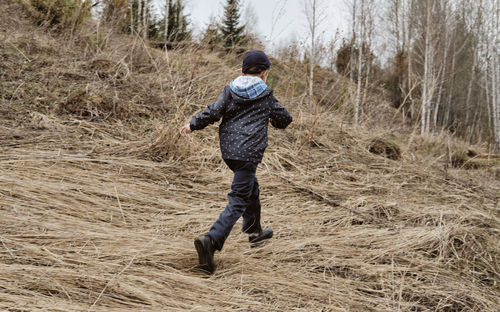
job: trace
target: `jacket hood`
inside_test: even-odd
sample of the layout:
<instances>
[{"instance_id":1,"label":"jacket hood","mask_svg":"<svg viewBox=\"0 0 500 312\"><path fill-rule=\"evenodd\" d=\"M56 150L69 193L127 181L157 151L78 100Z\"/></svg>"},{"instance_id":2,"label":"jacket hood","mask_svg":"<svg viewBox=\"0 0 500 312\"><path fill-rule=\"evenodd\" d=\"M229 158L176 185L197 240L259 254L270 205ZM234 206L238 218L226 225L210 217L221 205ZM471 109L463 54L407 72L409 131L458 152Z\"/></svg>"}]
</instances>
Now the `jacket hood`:
<instances>
[{"instance_id":1,"label":"jacket hood","mask_svg":"<svg viewBox=\"0 0 500 312\"><path fill-rule=\"evenodd\" d=\"M267 96L272 91L266 84L263 80L258 77L250 76L240 76L230 82L229 86L231 91L231 94L236 103L252 102L257 99Z\"/></svg>"}]
</instances>

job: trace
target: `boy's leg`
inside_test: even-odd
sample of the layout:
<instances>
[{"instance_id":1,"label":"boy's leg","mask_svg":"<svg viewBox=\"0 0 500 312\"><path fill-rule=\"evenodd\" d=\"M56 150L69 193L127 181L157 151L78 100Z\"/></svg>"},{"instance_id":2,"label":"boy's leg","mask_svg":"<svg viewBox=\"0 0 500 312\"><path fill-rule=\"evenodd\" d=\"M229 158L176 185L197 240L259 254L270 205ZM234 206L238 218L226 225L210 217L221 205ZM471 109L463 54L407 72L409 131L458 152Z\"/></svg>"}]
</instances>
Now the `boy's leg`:
<instances>
[{"instance_id":1,"label":"boy's leg","mask_svg":"<svg viewBox=\"0 0 500 312\"><path fill-rule=\"evenodd\" d=\"M243 219L242 232L250 234L255 233L261 232L262 230L260 222L261 208L261 204L259 198L260 193L258 181L256 177L254 177L253 190L252 188L251 204L245 211L243 215Z\"/></svg>"},{"instance_id":2,"label":"boy's leg","mask_svg":"<svg viewBox=\"0 0 500 312\"><path fill-rule=\"evenodd\" d=\"M208 234L208 235L214 242L217 250L221 250L224 244L224 243L237 220L242 216L245 211L252 203L252 196L254 191L255 173L257 165L249 162L236 162L227 162L229 166L234 172L234 178L231 187L231 191L228 195L229 203L219 216L218 220L213 224Z\"/></svg>"}]
</instances>

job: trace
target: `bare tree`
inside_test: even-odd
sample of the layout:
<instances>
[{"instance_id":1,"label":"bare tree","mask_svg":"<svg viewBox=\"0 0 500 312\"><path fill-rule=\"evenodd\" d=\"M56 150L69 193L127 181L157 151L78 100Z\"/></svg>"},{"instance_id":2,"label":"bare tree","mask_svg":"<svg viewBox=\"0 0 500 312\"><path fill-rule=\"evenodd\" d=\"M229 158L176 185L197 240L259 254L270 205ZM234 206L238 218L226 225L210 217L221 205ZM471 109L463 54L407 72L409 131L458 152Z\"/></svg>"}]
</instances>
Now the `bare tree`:
<instances>
[{"instance_id":1,"label":"bare tree","mask_svg":"<svg viewBox=\"0 0 500 312\"><path fill-rule=\"evenodd\" d=\"M351 37L351 52L352 50L353 52L356 41L356 29L357 21L356 17L357 9L357 0L353 0L351 8L352 8L352 12ZM355 65L353 61L353 54L351 53L350 61L348 65L350 68L350 75L351 81L354 81Z\"/></svg>"},{"instance_id":2,"label":"bare tree","mask_svg":"<svg viewBox=\"0 0 500 312\"><path fill-rule=\"evenodd\" d=\"M500 149L500 93L499 89L500 79L500 51L499 47L500 37L500 5L498 1L490 0L488 3L488 8L487 12L491 12L488 20L488 27L486 27L485 36L485 40L488 44L486 46L487 56L487 79L491 82L486 86L487 90L489 86L491 91L489 93L492 117L491 115L493 127L494 138L496 145L496 149Z\"/></svg>"},{"instance_id":3,"label":"bare tree","mask_svg":"<svg viewBox=\"0 0 500 312\"><path fill-rule=\"evenodd\" d=\"M366 98L367 90L369 86L370 73L373 60L372 47L372 41L375 29L374 19L376 14L375 12L375 0L360 0L360 6L356 8L356 2L353 2L352 10L356 13L352 19L356 21L354 24L354 30L353 51L357 52L356 72L357 76L357 83L354 106L354 123L358 124L359 121L360 109Z\"/></svg>"},{"instance_id":4,"label":"bare tree","mask_svg":"<svg viewBox=\"0 0 500 312\"><path fill-rule=\"evenodd\" d=\"M134 32L134 21L133 6L134 1L133 0L129 3L130 11L131 11L130 14L130 34L133 34Z\"/></svg>"},{"instance_id":5,"label":"bare tree","mask_svg":"<svg viewBox=\"0 0 500 312\"><path fill-rule=\"evenodd\" d=\"M473 62L471 68L470 77L468 86L467 91L466 106L465 108L466 112L466 116L465 123L467 127L470 121L471 105L470 100L471 102L471 97L473 86L473 84L476 79L475 74L477 66L478 58L478 47L479 43L477 39L479 35L482 22L482 0L479 0L479 4L476 8L476 15L473 28L472 27L472 31L473 39L472 37L473 47Z\"/></svg>"},{"instance_id":6,"label":"bare tree","mask_svg":"<svg viewBox=\"0 0 500 312\"><path fill-rule=\"evenodd\" d=\"M442 37L444 30L442 21L443 19L441 1L431 0L426 0L425 4L421 3L422 5L421 9L425 15L422 19L424 35L423 60L423 73L420 79L422 85L421 108L421 134L427 133L432 129L431 119L432 113L437 107L436 91L443 78L441 75L444 67L439 56L443 47L446 48L446 44L439 44L443 41Z\"/></svg>"},{"instance_id":7,"label":"bare tree","mask_svg":"<svg viewBox=\"0 0 500 312\"><path fill-rule=\"evenodd\" d=\"M432 0L426 0L426 16L425 37L424 60L424 71L422 79L423 89L422 93L421 116L421 134L427 133L427 117L430 106L431 96L430 98L431 84L430 74L431 66L431 48L432 50L431 41L431 15L432 9L431 4Z\"/></svg>"},{"instance_id":8,"label":"bare tree","mask_svg":"<svg viewBox=\"0 0 500 312\"><path fill-rule=\"evenodd\" d=\"M365 68L364 85L364 89L362 93L362 98L360 104L365 103L367 93L370 83L370 78L373 60L372 46L374 33L375 29L374 21L375 9L375 0L368 0L367 8L365 14L365 41L364 45L366 48L366 54L364 57Z\"/></svg>"},{"instance_id":9,"label":"bare tree","mask_svg":"<svg viewBox=\"0 0 500 312\"><path fill-rule=\"evenodd\" d=\"M394 41L393 45L395 50L394 52L397 53L403 50L406 45L406 32L407 30L405 26L406 25L405 20L406 19L405 14L406 14L405 7L407 0L389 0L387 7L387 11L386 16L389 23L388 25L389 29L389 34Z\"/></svg>"},{"instance_id":10,"label":"bare tree","mask_svg":"<svg viewBox=\"0 0 500 312\"><path fill-rule=\"evenodd\" d=\"M307 20L309 33L310 37L309 64L310 68L309 75L309 85L308 94L312 105L313 101L313 94L314 72L314 68L317 63L318 46L318 42L320 39L318 35L319 28L324 21L326 17L326 6L324 0L304 0L304 13Z\"/></svg>"},{"instance_id":11,"label":"bare tree","mask_svg":"<svg viewBox=\"0 0 500 312\"><path fill-rule=\"evenodd\" d=\"M413 55L412 46L414 38L413 37L413 32L414 28L413 26L414 22L414 18L412 14L414 7L414 0L408 0L408 4L407 9L405 16L407 20L408 29L407 32L407 45L408 69L407 88L408 92L407 97L410 102L410 114L411 118L415 118L416 112L415 102L413 98L413 90L415 84L413 74L413 65L412 67L413 59Z\"/></svg>"},{"instance_id":12,"label":"bare tree","mask_svg":"<svg viewBox=\"0 0 500 312\"><path fill-rule=\"evenodd\" d=\"M447 13L448 0L441 0L442 7L440 17L441 15L440 27L442 35L441 49L442 58L439 64L439 78L437 82L439 86L437 92L437 96L436 100L434 104L432 115L432 123L428 125L430 130L434 132L437 130L437 125L438 117L443 90L446 73L448 53L448 47L450 39L447 32L448 31L447 24Z\"/></svg>"},{"instance_id":13,"label":"bare tree","mask_svg":"<svg viewBox=\"0 0 500 312\"><path fill-rule=\"evenodd\" d=\"M142 27L143 31L142 34L143 40L146 40L148 33L148 27L149 29L148 20L148 0L143 0L144 2L142 6Z\"/></svg>"},{"instance_id":14,"label":"bare tree","mask_svg":"<svg viewBox=\"0 0 500 312\"><path fill-rule=\"evenodd\" d=\"M172 0L165 0L165 9L164 24L165 22L164 29L164 41L167 42L168 40L168 23L169 11L171 3ZM167 49L164 50L167 51Z\"/></svg>"},{"instance_id":15,"label":"bare tree","mask_svg":"<svg viewBox=\"0 0 500 312\"><path fill-rule=\"evenodd\" d=\"M400 89L390 89L396 94L395 100L402 100L403 110L409 105L411 118L419 128L421 134L436 133L439 129L446 128L471 142L484 141L486 136L500 145L500 108L498 103L499 91L499 30L498 19L500 2L496 0L388 0L384 3L380 1L386 10L383 16L388 22L379 24L386 27L386 44L390 42L396 53L398 63L390 63L395 72L389 75L392 88L396 82ZM354 14L354 34L357 48L361 42L369 43L369 22L360 14ZM368 0L351 0L352 7L358 12L363 11L359 7L366 8ZM363 101L362 88L358 85L355 105L362 105ZM355 61L359 72L359 59L365 59L356 55ZM364 65L362 75L370 70ZM369 86L365 78L364 83L365 90ZM403 64L407 66L406 70L401 70ZM397 91L403 96L397 98ZM363 25L368 26L363 32ZM364 48L361 53L366 54Z\"/></svg>"},{"instance_id":16,"label":"bare tree","mask_svg":"<svg viewBox=\"0 0 500 312\"><path fill-rule=\"evenodd\" d=\"M365 0L360 0L361 4L359 16L358 20L359 24L357 28L359 33L358 46L358 52L357 85L355 102L354 123L358 125L359 114L359 110L361 98L362 71L363 65L362 67L363 59L363 52L366 40L366 19Z\"/></svg>"},{"instance_id":17,"label":"bare tree","mask_svg":"<svg viewBox=\"0 0 500 312\"><path fill-rule=\"evenodd\" d=\"M139 34L139 36L142 32L142 17L141 19L142 14L143 6L142 8L143 0L138 0L137 20L137 34Z\"/></svg>"}]
</instances>

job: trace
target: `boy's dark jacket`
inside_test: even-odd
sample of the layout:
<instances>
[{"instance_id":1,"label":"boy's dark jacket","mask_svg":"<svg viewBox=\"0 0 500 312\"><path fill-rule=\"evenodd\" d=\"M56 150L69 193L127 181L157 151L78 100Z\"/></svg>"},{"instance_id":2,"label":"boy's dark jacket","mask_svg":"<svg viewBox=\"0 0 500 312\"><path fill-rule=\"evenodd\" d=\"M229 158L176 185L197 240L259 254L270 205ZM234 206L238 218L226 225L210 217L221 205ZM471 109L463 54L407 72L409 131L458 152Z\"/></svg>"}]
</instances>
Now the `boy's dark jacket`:
<instances>
[{"instance_id":1,"label":"boy's dark jacket","mask_svg":"<svg viewBox=\"0 0 500 312\"><path fill-rule=\"evenodd\" d=\"M190 123L191 130L199 130L204 128L208 125L217 122L222 116L222 121L219 127L219 132L220 146L223 158L236 160L249 161L257 163L261 162L265 150L268 144L268 122L270 121L275 128L284 129L292 122L292 117L284 107L279 104L278 100L274 97L272 89L268 88L256 97L251 99L245 98L233 92L229 86L226 86L217 101L207 107L204 111L193 117Z\"/></svg>"}]
</instances>

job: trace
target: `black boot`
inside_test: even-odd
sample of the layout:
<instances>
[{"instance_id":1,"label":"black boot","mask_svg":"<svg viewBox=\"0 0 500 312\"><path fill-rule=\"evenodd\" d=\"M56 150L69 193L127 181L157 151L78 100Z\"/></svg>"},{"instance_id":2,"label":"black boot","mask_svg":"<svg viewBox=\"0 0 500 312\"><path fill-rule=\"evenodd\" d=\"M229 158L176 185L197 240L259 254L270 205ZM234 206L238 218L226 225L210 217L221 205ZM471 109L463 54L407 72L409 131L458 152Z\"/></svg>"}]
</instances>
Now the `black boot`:
<instances>
[{"instance_id":1,"label":"black boot","mask_svg":"<svg viewBox=\"0 0 500 312\"><path fill-rule=\"evenodd\" d=\"M210 237L208 235L204 235L199 237L194 240L195 247L197 251L199 259L199 264L201 269L211 273L215 272L214 254L215 248Z\"/></svg>"},{"instance_id":2,"label":"black boot","mask_svg":"<svg viewBox=\"0 0 500 312\"><path fill-rule=\"evenodd\" d=\"M270 228L266 228L261 231L262 232L250 234L249 237L249 242L252 243L256 243L266 239L272 238L273 234L273 230Z\"/></svg>"}]
</instances>

